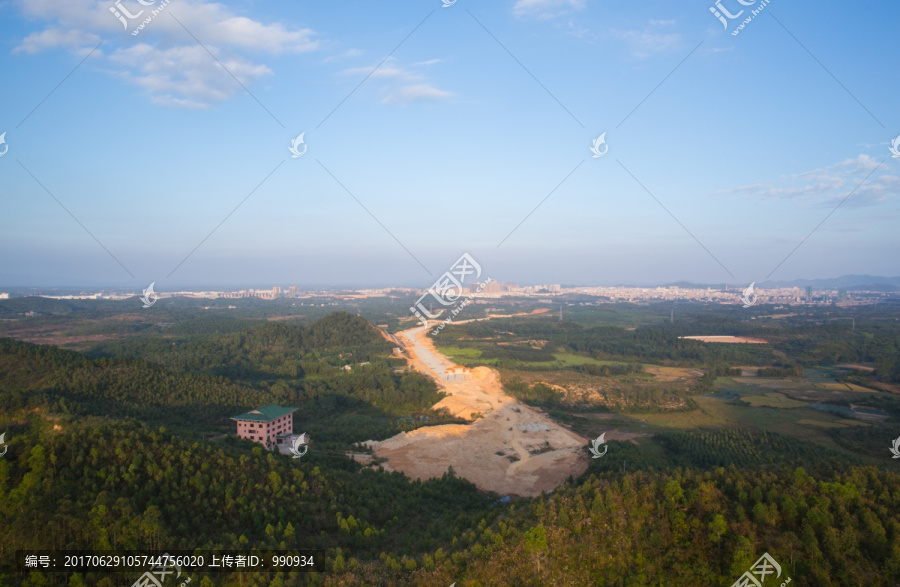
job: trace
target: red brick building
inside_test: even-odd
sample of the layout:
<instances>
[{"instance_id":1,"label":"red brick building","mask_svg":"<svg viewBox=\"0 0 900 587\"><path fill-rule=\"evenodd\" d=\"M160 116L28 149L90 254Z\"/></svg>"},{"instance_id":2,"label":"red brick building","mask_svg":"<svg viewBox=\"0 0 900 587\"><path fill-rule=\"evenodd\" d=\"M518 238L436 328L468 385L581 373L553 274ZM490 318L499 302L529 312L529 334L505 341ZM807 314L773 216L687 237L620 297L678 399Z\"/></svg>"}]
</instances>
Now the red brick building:
<instances>
[{"instance_id":1,"label":"red brick building","mask_svg":"<svg viewBox=\"0 0 900 587\"><path fill-rule=\"evenodd\" d=\"M265 406L231 418L237 423L237 433L239 437L251 440L259 443L269 450L275 449L279 438L293 433L293 413L299 408L282 407L276 404L270 404Z\"/></svg>"}]
</instances>

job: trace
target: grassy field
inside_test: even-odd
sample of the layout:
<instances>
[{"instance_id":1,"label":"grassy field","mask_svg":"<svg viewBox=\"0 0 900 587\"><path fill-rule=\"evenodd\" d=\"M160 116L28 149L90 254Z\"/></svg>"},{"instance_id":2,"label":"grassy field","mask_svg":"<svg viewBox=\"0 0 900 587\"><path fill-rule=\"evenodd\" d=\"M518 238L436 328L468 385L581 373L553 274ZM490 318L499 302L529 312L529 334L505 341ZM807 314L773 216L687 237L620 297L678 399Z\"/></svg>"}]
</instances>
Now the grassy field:
<instances>
[{"instance_id":1,"label":"grassy field","mask_svg":"<svg viewBox=\"0 0 900 587\"><path fill-rule=\"evenodd\" d=\"M821 399L859 398L861 393L816 372L812 382L802 379L795 380L744 378L719 378L715 386L719 392L728 391L732 394L695 396L699 408L693 411L646 414L600 413L596 414L573 413L554 409L550 414L585 437L594 437L605 430L617 429L648 434L709 429L729 429L736 428L773 432L811 442L823 447L835 450L868 464L883 464L883 459L849 450L836 442L832 434L836 431L852 429L879 429L876 425L813 409L810 405ZM642 451L658 447L656 441L645 439L640 444ZM568 382L564 378L554 377L556 383L566 387ZM807 401L796 399L793 394L809 397Z\"/></svg>"},{"instance_id":2,"label":"grassy field","mask_svg":"<svg viewBox=\"0 0 900 587\"><path fill-rule=\"evenodd\" d=\"M781 393L773 392L760 395L744 395L741 399L749 403L754 407L792 408L804 407L809 405L805 402L793 400Z\"/></svg>"},{"instance_id":3,"label":"grassy field","mask_svg":"<svg viewBox=\"0 0 900 587\"><path fill-rule=\"evenodd\" d=\"M458 359L471 361L478 360L482 354L482 350L471 348L464 348L449 346L435 345L437 351L441 353L455 361ZM489 364L495 362L495 360L485 361L485 364Z\"/></svg>"},{"instance_id":4,"label":"grassy field","mask_svg":"<svg viewBox=\"0 0 900 587\"><path fill-rule=\"evenodd\" d=\"M594 438L607 429L651 434L718 429L743 429L772 432L811 442L869 464L882 463L876 453L862 454L849 450L838 433L845 431L870 429L876 436L885 425L873 424L814 409L809 405L824 402L858 402L873 395L883 398L887 395L855 384L839 382L834 376L840 372L827 367L807 368L803 377L777 378L750 376L719 377L714 384L715 395L692 396L698 408L686 411L666 410L655 413L635 413L641 410L622 411L621 404L609 403L611 393L623 393L628 397L652 389L672 385L688 389L697 384L703 369L665 366L643 362L644 373L618 376L592 376L571 368L586 365L604 365L621 364L625 361L599 360L585 355L553 351L554 361L520 362L521 367L500 369L502 381L520 381L528 385L543 383L558 391L561 405L549 410L548 414L585 438ZM483 359L481 350L448 346L438 348L453 360L467 364L497 365L497 359ZM664 450L656 439L644 438L638 443L641 452ZM606 411L591 412L592 407Z\"/></svg>"},{"instance_id":5,"label":"grassy field","mask_svg":"<svg viewBox=\"0 0 900 587\"><path fill-rule=\"evenodd\" d=\"M827 432L829 429L844 428L851 426L868 427L867 423L846 419L809 408L797 407L788 408L764 406L754 407L743 406L717 398L701 397L696 399L700 407L697 411L683 413L638 415L633 418L637 422L647 424L648 428L634 428L635 431L656 432L682 431L714 428L748 428L773 432L809 441L825 447L840 451L850 456L868 459L844 449L836 443Z\"/></svg>"},{"instance_id":6,"label":"grassy field","mask_svg":"<svg viewBox=\"0 0 900 587\"><path fill-rule=\"evenodd\" d=\"M587 356L568 353L552 353L556 361L535 362L529 363L529 366L565 367L584 365L596 365L598 366L623 364L623 361L597 360Z\"/></svg>"},{"instance_id":7,"label":"grassy field","mask_svg":"<svg viewBox=\"0 0 900 587\"><path fill-rule=\"evenodd\" d=\"M552 353L556 359L553 361L527 362L528 367L563 368L582 365L614 365L623 364L623 361L598 360L587 356L570 353ZM455 361L460 361L469 364L476 364L490 366L497 364L498 359L482 359L482 351L474 348L463 348L452 346L436 345L437 350Z\"/></svg>"}]
</instances>

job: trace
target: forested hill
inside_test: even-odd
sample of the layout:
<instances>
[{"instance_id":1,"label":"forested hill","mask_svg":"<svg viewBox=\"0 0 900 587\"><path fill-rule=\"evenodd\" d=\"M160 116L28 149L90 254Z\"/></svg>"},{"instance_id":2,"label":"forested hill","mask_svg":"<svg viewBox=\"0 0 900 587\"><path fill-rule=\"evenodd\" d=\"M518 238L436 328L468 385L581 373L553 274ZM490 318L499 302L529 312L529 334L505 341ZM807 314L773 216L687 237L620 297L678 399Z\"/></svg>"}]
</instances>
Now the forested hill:
<instances>
[{"instance_id":1,"label":"forested hill","mask_svg":"<svg viewBox=\"0 0 900 587\"><path fill-rule=\"evenodd\" d=\"M200 336L186 341L160 335L142 335L106 345L120 352L95 352L87 356L70 351L0 338L0 408L7 414L39 406L60 414L136 419L147 424L207 435L234 431L230 416L271 402L299 408L294 423L316 436L318 443L351 443L382 439L425 423L409 416L429 414L431 423L456 420L431 413L429 408L443 397L431 380L415 372L394 372L404 361L389 357L391 347L374 326L356 316L340 311L307 326L267 322L236 334ZM353 370L346 372L341 367L350 364Z\"/></svg>"},{"instance_id":2,"label":"forested hill","mask_svg":"<svg viewBox=\"0 0 900 587\"><path fill-rule=\"evenodd\" d=\"M318 349L328 349L377 343L385 343L386 349L390 347L383 338L376 327L363 318L343 311L339 311L331 314L305 328L302 334L302 346L305 350Z\"/></svg>"},{"instance_id":3,"label":"forested hill","mask_svg":"<svg viewBox=\"0 0 900 587\"><path fill-rule=\"evenodd\" d=\"M599 473L565 485L553 493L507 507L492 507L469 483L449 476L428 482L411 482L400 475L350 467L317 457L299 462L255 448L188 442L138 424L118 424L33 412L14 427L8 454L0 463L0 564L17 549L316 548L327 549L324 575L193 576L202 587L251 587L307 585L500 585L730 585L765 552L772 554L795 586L893 586L900 578L900 489L896 475L868 467L845 466L811 475L801 468L749 469L728 468ZM88 575L4 579L0 571L0 585L113 587L135 577Z\"/></svg>"},{"instance_id":4,"label":"forested hill","mask_svg":"<svg viewBox=\"0 0 900 587\"><path fill-rule=\"evenodd\" d=\"M257 405L267 399L267 394L232 382L225 378L199 374L183 374L139 360L110 358L91 360L75 352L4 339L0 339L0 406L7 414L36 407L49 409L62 414L103 415L118 418L128 417L170 425L220 425L237 410L248 405Z\"/></svg>"},{"instance_id":5,"label":"forested hill","mask_svg":"<svg viewBox=\"0 0 900 587\"><path fill-rule=\"evenodd\" d=\"M100 344L89 355L93 357L120 357L139 358L186 372L202 372L253 381L283 377L302 377L305 373L314 374L320 371L319 363L336 367L351 363L369 362L378 355L389 355L392 347L381 335L376 327L360 317L341 311L329 315L307 326L278 322L267 322L236 333L208 336L141 336Z\"/></svg>"},{"instance_id":6,"label":"forested hill","mask_svg":"<svg viewBox=\"0 0 900 587\"><path fill-rule=\"evenodd\" d=\"M107 587L132 585L138 574L54 576L12 577L3 572L17 549L237 549L278 548L328 549L327 558L316 562L324 569L350 569L385 552L399 559L448 545L468 528L493 519L497 514L469 482L449 477L427 482L411 482L399 474L387 474L320 457L316 450L301 462L251 446L190 442L136 423L114 423L91 417L74 419L40 410L32 411L14 424L7 454L0 465L0 585ZM259 587L306 584L304 575L290 581L286 575L194 576L191 585Z\"/></svg>"},{"instance_id":7,"label":"forested hill","mask_svg":"<svg viewBox=\"0 0 900 587\"><path fill-rule=\"evenodd\" d=\"M451 563L421 569L409 584L441 585L465 575L466 579L456 585L731 586L765 551L775 557L783 570L778 582L769 577L768 584L781 585L790 577L791 585L815 587L894 586L900 579L900 495L896 474L879 471L871 467L845 467L816 478L801 468L764 471L719 468L714 471L677 470L660 473L608 474L559 489L550 496L541 496L492 525L485 525L463 534L464 553L454 553ZM365 578L379 582L373 573Z\"/></svg>"}]
</instances>

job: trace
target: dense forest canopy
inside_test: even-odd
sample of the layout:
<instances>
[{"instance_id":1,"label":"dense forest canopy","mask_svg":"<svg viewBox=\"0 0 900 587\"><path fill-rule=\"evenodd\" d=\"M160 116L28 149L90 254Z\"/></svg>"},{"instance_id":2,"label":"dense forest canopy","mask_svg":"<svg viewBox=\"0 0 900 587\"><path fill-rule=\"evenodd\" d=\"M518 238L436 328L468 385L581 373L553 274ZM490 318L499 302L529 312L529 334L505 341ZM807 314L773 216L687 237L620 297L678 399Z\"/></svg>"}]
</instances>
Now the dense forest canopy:
<instances>
[{"instance_id":1,"label":"dense forest canopy","mask_svg":"<svg viewBox=\"0 0 900 587\"><path fill-rule=\"evenodd\" d=\"M833 428L833 446L747 424L711 428L657 427L639 441L611 440L608 457L592 460L586 473L544 496L501 503L452 472L425 482L350 461L345 453L362 450L358 443L423 426L460 421L430 408L444 396L431 379L408 369L373 323L345 311L298 322L180 317L198 328L130 329L81 352L0 338L0 431L5 430L8 451L0 461L0 564L9 565L17 549L321 549L325 554L318 573L194 574L191 584L254 587L300 585L730 585L765 553L769 553L796 586L893 585L900 581L900 479L887 449L900 409L891 392L861 393L853 402L889 413L887 422ZM735 365L756 365L761 377L798 379L811 367L851 361L871 365L873 370L848 372L845 381L869 385L896 381L898 332L886 327L853 330L829 324L742 325L742 335L765 337L769 345L714 347L678 338L698 325L644 324L636 327L531 319L506 319L446 328L437 344L458 349L457 360L499 367L508 392L564 421L596 430L596 414L538 380L547 375L606 388L611 407L599 415L621 427L636 417L700 417L710 404L699 400L724 379L736 377ZM310 433L313 449L299 461L235 437L231 416L268 402L297 407L295 430ZM120 574L17 574L8 566L0 570L0 585L130 585L137 578ZM661 367L699 370L700 377L654 385ZM730 402L764 419L773 407L753 408L753 398ZM877 465L848 456L883 452ZM87 303L76 312L93 312Z\"/></svg>"}]
</instances>

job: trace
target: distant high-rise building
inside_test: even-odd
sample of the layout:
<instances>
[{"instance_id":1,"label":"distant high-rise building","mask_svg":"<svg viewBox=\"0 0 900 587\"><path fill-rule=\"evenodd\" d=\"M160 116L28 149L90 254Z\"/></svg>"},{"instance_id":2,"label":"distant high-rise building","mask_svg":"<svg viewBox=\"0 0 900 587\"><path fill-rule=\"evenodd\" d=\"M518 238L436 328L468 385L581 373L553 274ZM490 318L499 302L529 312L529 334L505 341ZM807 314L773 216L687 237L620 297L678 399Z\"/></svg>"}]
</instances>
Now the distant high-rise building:
<instances>
[{"instance_id":1,"label":"distant high-rise building","mask_svg":"<svg viewBox=\"0 0 900 587\"><path fill-rule=\"evenodd\" d=\"M806 289L806 301L808 302L812 302L813 298L813 290L812 286L807 286Z\"/></svg>"},{"instance_id":2,"label":"distant high-rise building","mask_svg":"<svg viewBox=\"0 0 900 587\"><path fill-rule=\"evenodd\" d=\"M495 293L499 293L503 291L502 286L499 282L491 282L484 285L482 291L484 293L491 294Z\"/></svg>"}]
</instances>

